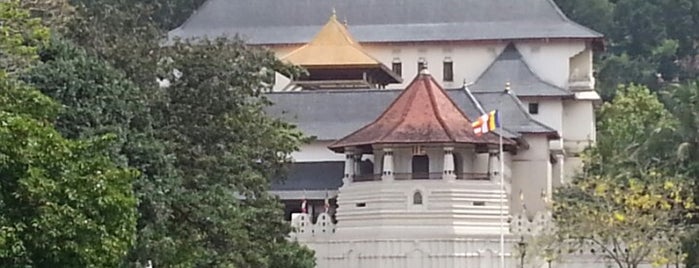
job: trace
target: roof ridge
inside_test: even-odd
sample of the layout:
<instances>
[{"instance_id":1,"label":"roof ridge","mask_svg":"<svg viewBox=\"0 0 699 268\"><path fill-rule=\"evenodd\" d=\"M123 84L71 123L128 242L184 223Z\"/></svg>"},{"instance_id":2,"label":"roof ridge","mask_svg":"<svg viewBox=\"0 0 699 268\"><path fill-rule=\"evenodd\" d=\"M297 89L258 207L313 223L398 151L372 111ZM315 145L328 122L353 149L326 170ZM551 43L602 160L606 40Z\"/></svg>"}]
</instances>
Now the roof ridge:
<instances>
[{"instance_id":1,"label":"roof ridge","mask_svg":"<svg viewBox=\"0 0 699 268\"><path fill-rule=\"evenodd\" d=\"M382 140L389 135L402 124L404 123L408 113L410 107L406 107L402 112L399 121L388 131L383 135L382 134L378 140ZM418 83L420 80L420 76L419 74L404 91L405 92L396 97L394 101L388 106L386 108L382 114L373 122L369 126L375 123L384 116L397 101L401 99L402 95L406 92L408 92L408 90L414 83ZM412 94L409 98L408 103L412 103L415 98L416 94Z\"/></svg>"},{"instance_id":2,"label":"roof ridge","mask_svg":"<svg viewBox=\"0 0 699 268\"><path fill-rule=\"evenodd\" d=\"M389 111L388 107L390 107L401 98L402 95L406 94L407 90L402 90L402 92L391 102L389 104L385 110L377 117L371 122L356 130L335 141L329 145L327 146L330 148L336 146L336 145L341 143L346 139L356 134L373 125L380 119ZM417 76L406 88L406 89L413 85L417 80ZM406 116L404 115L401 117L403 118ZM401 123L403 119L401 119ZM398 125L400 124L396 124L396 126Z\"/></svg>"},{"instance_id":3,"label":"roof ridge","mask_svg":"<svg viewBox=\"0 0 699 268\"><path fill-rule=\"evenodd\" d=\"M498 55L482 73L478 77L475 81L476 83L482 79L484 75L488 73L492 69L494 65L500 61L505 53L508 52L508 49L513 49L517 56L518 56L516 60L520 61L524 66L533 76L536 79L540 82L553 88L563 93L572 95L572 92L556 85L541 78L539 74L533 70L529 63L527 62L522 54L516 46L515 42L509 42L505 47ZM481 92L488 92L487 91L478 91Z\"/></svg>"},{"instance_id":4,"label":"roof ridge","mask_svg":"<svg viewBox=\"0 0 699 268\"><path fill-rule=\"evenodd\" d=\"M445 133L451 140L456 141L454 135L444 121L438 108L436 103L436 99L434 93L434 89L432 89L432 85L434 81L433 80L432 76L428 76L429 80L423 81L425 84L425 88L430 97L430 102L432 106L433 111L437 120L441 126ZM446 96L446 92L444 92L445 97L450 100L449 96ZM452 106L456 107L456 105L452 102ZM467 117L465 118L470 121Z\"/></svg>"}]
</instances>

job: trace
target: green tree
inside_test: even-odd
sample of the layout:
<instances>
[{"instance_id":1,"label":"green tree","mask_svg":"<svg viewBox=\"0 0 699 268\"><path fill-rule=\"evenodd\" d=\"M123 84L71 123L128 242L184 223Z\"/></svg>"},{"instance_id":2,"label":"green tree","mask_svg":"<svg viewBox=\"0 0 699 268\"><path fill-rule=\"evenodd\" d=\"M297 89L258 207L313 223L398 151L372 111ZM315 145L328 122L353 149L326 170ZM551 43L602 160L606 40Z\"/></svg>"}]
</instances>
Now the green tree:
<instances>
[{"instance_id":1,"label":"green tree","mask_svg":"<svg viewBox=\"0 0 699 268\"><path fill-rule=\"evenodd\" d=\"M627 173L635 175L639 175L652 168L670 169L674 168L676 157L675 149L667 145L673 143L676 137L676 129L679 125L677 121L665 108L656 95L644 86L632 85L619 87L613 101L602 105L598 112L597 128L598 132L596 146L589 148L585 154L590 160L585 164L587 175L599 175L619 173Z\"/></svg>"},{"instance_id":2,"label":"green tree","mask_svg":"<svg viewBox=\"0 0 699 268\"><path fill-rule=\"evenodd\" d=\"M563 187L556 192L554 205L555 231L553 235L563 248L575 248L589 244L602 249L600 253L614 262L621 268L632 268L647 262L657 265L679 262L685 256L678 256L683 240L690 234L690 226L686 224L691 214L687 213L695 207L690 185L682 178L671 177L655 171L650 170L638 177L594 176L582 178L570 185Z\"/></svg>"},{"instance_id":3,"label":"green tree","mask_svg":"<svg viewBox=\"0 0 699 268\"><path fill-rule=\"evenodd\" d=\"M0 2L0 18L2 22L0 25L0 42L0 78L8 73L12 74L29 66L37 58L36 47L46 41L49 35L49 30L41 25L40 19L31 18L29 12L21 7L19 0L11 0L9 1Z\"/></svg>"},{"instance_id":4,"label":"green tree","mask_svg":"<svg viewBox=\"0 0 699 268\"><path fill-rule=\"evenodd\" d=\"M55 126L66 137L77 139L91 139L108 133L116 137L109 148L110 157L115 164L131 167L140 171L140 175L134 183L134 188L139 201L138 206L139 213L137 242L133 252L143 251L143 247L151 244L153 240L167 240L167 229L154 234L153 229L159 229L171 220L172 211L169 206L169 200L179 185L179 178L172 164L172 159L166 151L166 145L155 136L152 118L149 107L149 94L129 81L119 70L110 67L107 63L92 56L66 42L55 39L40 50L41 63L23 76L24 80L36 87L42 92L61 104L62 108L54 121Z\"/></svg>"},{"instance_id":5,"label":"green tree","mask_svg":"<svg viewBox=\"0 0 699 268\"><path fill-rule=\"evenodd\" d=\"M598 114L598 140L596 145L586 150L583 155L584 172L571 184L558 189L555 194L553 210L555 221L555 232L550 235L543 235L536 239L537 243L545 243L544 247L550 248L551 244L568 249L590 244L603 249L600 253L616 263L620 267L635 267L644 262L652 262L659 265L680 261L682 256L675 254L681 249L681 243L691 232L689 221L695 206L692 182L687 180L683 173L676 170L677 156L673 144L678 123L653 93L645 87L632 85L627 87L620 87L613 101L603 105Z\"/></svg>"},{"instance_id":6,"label":"green tree","mask_svg":"<svg viewBox=\"0 0 699 268\"><path fill-rule=\"evenodd\" d=\"M129 1L104 0L81 2L76 7L77 19L73 21L66 34L69 39L119 70L148 96L147 101L154 135L164 146L160 153L174 159L174 172L160 172L171 176L158 180L166 185L161 192L146 187L138 196L147 197L154 192L161 197L148 206L150 212L166 217L153 217L141 206L138 242L129 259L130 264L142 264L151 259L155 266L178 267L206 266L279 267L313 267L313 252L287 240L289 226L283 220L280 203L267 193L270 177L278 171L290 152L296 149L301 138L300 133L284 123L268 118L261 109L270 103L260 93L272 86L273 70L292 71L269 52L248 47L239 41L202 43L196 46L183 43L170 47L160 47L160 31L153 21L155 7L146 2L133 3ZM170 80L170 88L158 88L156 78Z\"/></svg>"},{"instance_id":7,"label":"green tree","mask_svg":"<svg viewBox=\"0 0 699 268\"><path fill-rule=\"evenodd\" d=\"M172 241L169 247L151 247L137 259L144 260L151 257L160 266L227 266L284 267L297 262L299 267L313 267L312 253L286 241L290 226L283 222L282 211L278 200L267 193L271 178L279 171L291 152L297 149L302 135L291 126L266 116L263 109L269 103L261 92L270 88L275 70L287 68L271 52L249 47L237 40L220 41L194 45L178 43L164 51L159 71L171 84L164 89L166 102L159 106L161 136L170 144L177 168L182 176L182 184L172 202L175 220L166 227ZM285 256L303 258L278 263Z\"/></svg>"},{"instance_id":8,"label":"green tree","mask_svg":"<svg viewBox=\"0 0 699 268\"><path fill-rule=\"evenodd\" d=\"M66 140L47 123L31 116L36 114L47 115L51 113L45 107L55 107L51 100L18 82L0 79L0 140L0 173L3 179L0 183L0 264L5 267L105 267L118 265L133 242L136 216L134 207L136 203L131 186L134 171L115 167L103 152L109 137L104 137L99 140L80 142ZM17 104L21 100L28 100L33 103Z\"/></svg>"},{"instance_id":9,"label":"green tree","mask_svg":"<svg viewBox=\"0 0 699 268\"><path fill-rule=\"evenodd\" d=\"M555 0L561 9L572 19L604 34L608 48L596 57L598 76L598 88L605 99L610 100L614 95L614 91L619 84L638 83L648 86L655 90L662 88L667 82L693 80L699 75L699 45L699 0L659 0L655 1L633 0L600 0L590 1L568 0Z\"/></svg>"},{"instance_id":10,"label":"green tree","mask_svg":"<svg viewBox=\"0 0 699 268\"><path fill-rule=\"evenodd\" d=\"M663 92L665 104L679 122L676 133L677 138L672 144L671 148L676 149L678 161L676 164L676 169L684 174L696 183L699 176L699 133L699 105L696 100L699 99L699 81L695 81L682 84L674 85L669 87ZM699 264L699 233L695 233L692 238L687 241L684 251L688 252L687 267L694 267ZM699 191L695 187L695 193Z\"/></svg>"},{"instance_id":11,"label":"green tree","mask_svg":"<svg viewBox=\"0 0 699 268\"><path fill-rule=\"evenodd\" d=\"M83 141L72 141L61 136L51 125L60 107L49 98L15 78L36 63L38 46L46 43L49 30L41 25L41 21L31 18L27 9L20 6L20 1L2 1L0 5L0 30L6 38L0 39L0 59L3 66L0 75L0 140L0 173L3 179L0 183L0 264L4 267L101 267L118 265L133 243L135 224L135 200L131 183L136 174L133 170L117 167L109 160L106 150L113 137L106 135Z\"/></svg>"}]
</instances>

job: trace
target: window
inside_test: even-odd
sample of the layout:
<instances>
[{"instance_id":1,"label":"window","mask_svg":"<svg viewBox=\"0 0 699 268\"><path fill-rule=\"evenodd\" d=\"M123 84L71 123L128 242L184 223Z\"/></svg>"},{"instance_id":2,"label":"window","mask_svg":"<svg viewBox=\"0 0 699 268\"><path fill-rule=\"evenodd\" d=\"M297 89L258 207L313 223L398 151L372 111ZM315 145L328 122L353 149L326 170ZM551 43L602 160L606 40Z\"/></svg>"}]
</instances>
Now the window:
<instances>
[{"instance_id":1,"label":"window","mask_svg":"<svg viewBox=\"0 0 699 268\"><path fill-rule=\"evenodd\" d=\"M397 75L402 77L402 63L399 61L394 60L394 62L392 64L392 71L397 74Z\"/></svg>"},{"instance_id":2,"label":"window","mask_svg":"<svg viewBox=\"0 0 699 268\"><path fill-rule=\"evenodd\" d=\"M413 195L413 204L416 205L422 205L423 203L423 198L421 193L419 192L421 191L416 191Z\"/></svg>"},{"instance_id":3,"label":"window","mask_svg":"<svg viewBox=\"0 0 699 268\"><path fill-rule=\"evenodd\" d=\"M427 68L427 66L426 62L424 58L420 58L417 65L417 69L418 75L422 70Z\"/></svg>"},{"instance_id":4,"label":"window","mask_svg":"<svg viewBox=\"0 0 699 268\"><path fill-rule=\"evenodd\" d=\"M412 175L413 179L429 179L429 159L427 155L416 155L412 157Z\"/></svg>"},{"instance_id":5,"label":"window","mask_svg":"<svg viewBox=\"0 0 699 268\"><path fill-rule=\"evenodd\" d=\"M539 112L539 104L537 103L529 103L528 106L528 110L530 114L538 114Z\"/></svg>"},{"instance_id":6,"label":"window","mask_svg":"<svg viewBox=\"0 0 699 268\"><path fill-rule=\"evenodd\" d=\"M445 61L443 63L443 80L446 82L452 82L454 81L453 72L453 62L450 60L452 59L445 59Z\"/></svg>"}]
</instances>

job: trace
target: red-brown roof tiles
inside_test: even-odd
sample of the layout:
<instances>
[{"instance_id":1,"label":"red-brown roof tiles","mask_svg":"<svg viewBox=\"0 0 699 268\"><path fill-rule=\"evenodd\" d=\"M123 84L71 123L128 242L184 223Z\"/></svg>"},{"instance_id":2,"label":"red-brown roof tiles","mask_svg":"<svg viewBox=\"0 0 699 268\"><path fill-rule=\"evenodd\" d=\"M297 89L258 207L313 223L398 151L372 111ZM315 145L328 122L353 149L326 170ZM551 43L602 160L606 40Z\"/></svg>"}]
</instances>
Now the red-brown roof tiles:
<instances>
[{"instance_id":1,"label":"red-brown roof tiles","mask_svg":"<svg viewBox=\"0 0 699 268\"><path fill-rule=\"evenodd\" d=\"M345 147L364 146L378 144L437 143L498 144L499 138L495 133L489 133L478 137L473 133L470 121L449 97L428 72L422 72L411 83L375 121L330 145L329 148L336 151L343 151ZM505 139L504 144L514 144L513 140Z\"/></svg>"}]
</instances>

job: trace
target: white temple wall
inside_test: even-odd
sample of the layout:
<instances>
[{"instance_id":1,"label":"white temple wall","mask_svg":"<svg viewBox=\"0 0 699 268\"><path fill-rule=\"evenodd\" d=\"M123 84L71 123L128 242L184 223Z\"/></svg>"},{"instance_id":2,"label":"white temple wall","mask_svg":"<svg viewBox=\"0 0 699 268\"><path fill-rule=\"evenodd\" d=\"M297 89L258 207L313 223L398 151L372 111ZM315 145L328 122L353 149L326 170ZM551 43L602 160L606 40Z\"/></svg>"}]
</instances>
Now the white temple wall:
<instances>
[{"instance_id":1,"label":"white temple wall","mask_svg":"<svg viewBox=\"0 0 699 268\"><path fill-rule=\"evenodd\" d=\"M563 102L561 99L556 99L552 98L542 99L527 98L521 100L524 107L526 111L530 103L538 103L538 114L529 114L532 118L558 131L560 135L565 135L564 131L563 122L563 109L564 111ZM516 88L513 88L516 95Z\"/></svg>"},{"instance_id":2,"label":"white temple wall","mask_svg":"<svg viewBox=\"0 0 699 268\"><path fill-rule=\"evenodd\" d=\"M592 101L582 100L568 100L563 102L564 109L563 114L564 147L567 153L579 153L596 140L596 131L594 109Z\"/></svg>"},{"instance_id":3,"label":"white temple wall","mask_svg":"<svg viewBox=\"0 0 699 268\"><path fill-rule=\"evenodd\" d=\"M551 218L544 213L538 213L530 219L518 214L514 216L509 224L510 228L505 232L504 251L501 251L499 234L440 237L428 237L406 231L401 237L389 239L378 237L353 236L336 232L336 225L331 222L328 214L321 214L314 225L307 214L296 214L292 216L292 225L296 231L291 234L291 238L298 241L314 250L318 267L377 268L411 268L434 267L439 268L482 267L493 268L500 267L500 256L504 255L506 267L518 267L545 268L549 266L531 244L531 237L549 232L551 228ZM616 267L598 253L603 251L594 244L577 248L573 252L564 254L551 262L551 267L576 268L601 267ZM651 268L651 264L641 264L638 268ZM522 260L521 255L522 250L528 252ZM525 241L520 246L519 241Z\"/></svg>"},{"instance_id":4,"label":"white temple wall","mask_svg":"<svg viewBox=\"0 0 699 268\"><path fill-rule=\"evenodd\" d=\"M562 88L568 88L570 72L570 58L575 56L586 49L586 41L570 40L565 41L557 40L555 41L533 41L517 42L516 46L522 55L525 61L534 72L541 78L546 81Z\"/></svg>"},{"instance_id":5,"label":"white temple wall","mask_svg":"<svg viewBox=\"0 0 699 268\"><path fill-rule=\"evenodd\" d=\"M424 44L412 43L390 44L364 44L363 46L367 52L390 68L395 60L402 63L402 73L403 83L389 86L388 88L405 88L418 73L417 65L419 61L423 60L427 62L427 66L433 77L445 88L454 88L461 87L464 81L469 82L475 81L478 77L494 60L497 56L505 47L507 43L493 42L480 42L476 43L466 43L450 44L446 43L438 44ZM451 61L453 65L453 81L444 81L443 68L445 61Z\"/></svg>"},{"instance_id":6,"label":"white temple wall","mask_svg":"<svg viewBox=\"0 0 699 268\"><path fill-rule=\"evenodd\" d=\"M399 43L372 43L362 44L363 48L372 56L391 68L393 61L401 61L403 84L388 85L389 89L404 89L418 73L417 65L420 60L425 60L433 76L444 88L454 88L461 87L464 81L473 82L479 77L504 49L509 42L493 41L479 41L481 42ZM568 41L555 40L553 41L520 41L515 43L527 63L544 80L560 87L567 88L570 74L570 58L586 49L585 41L568 40ZM453 65L453 81L443 81L443 66L444 61L451 61ZM301 45L275 46L271 48L277 56L282 57ZM288 79L278 75L275 90L279 90L288 84Z\"/></svg>"},{"instance_id":7,"label":"white temple wall","mask_svg":"<svg viewBox=\"0 0 699 268\"><path fill-rule=\"evenodd\" d=\"M295 162L310 162L333 161L344 161L346 157L342 154L339 154L332 151L327 147L334 141L314 141L308 144L304 144L300 146L300 150L292 153L292 157Z\"/></svg>"},{"instance_id":8,"label":"white temple wall","mask_svg":"<svg viewBox=\"0 0 699 268\"><path fill-rule=\"evenodd\" d=\"M543 135L525 135L524 137L529 144L529 148L518 152L512 159L512 167L513 171L511 199L511 210L515 213L522 212L525 208L529 214L545 210L543 195L552 193L552 176L553 174L548 147L548 138ZM524 204L522 204L522 196L524 200Z\"/></svg>"}]
</instances>

